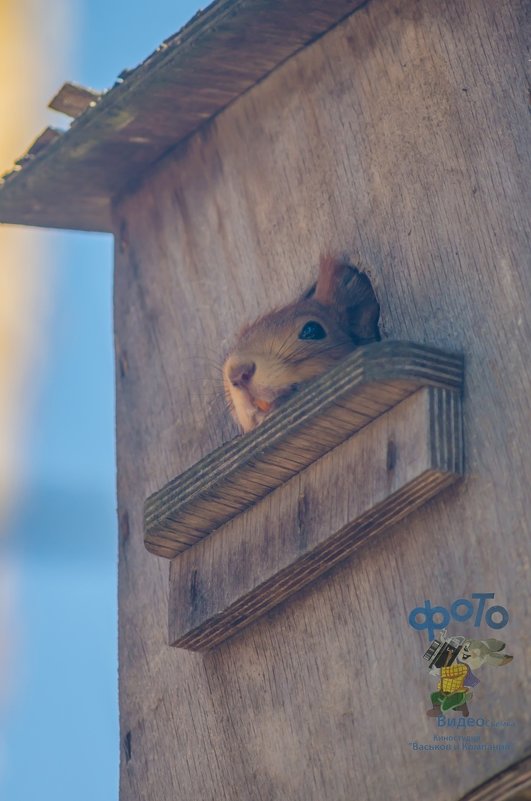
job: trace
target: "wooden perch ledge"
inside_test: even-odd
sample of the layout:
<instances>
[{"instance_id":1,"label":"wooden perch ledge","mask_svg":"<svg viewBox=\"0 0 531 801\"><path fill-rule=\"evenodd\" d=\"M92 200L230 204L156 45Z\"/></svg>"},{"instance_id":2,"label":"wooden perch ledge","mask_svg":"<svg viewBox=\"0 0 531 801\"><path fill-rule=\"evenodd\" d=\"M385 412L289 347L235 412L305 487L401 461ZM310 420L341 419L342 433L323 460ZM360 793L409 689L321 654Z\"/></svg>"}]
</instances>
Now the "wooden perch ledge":
<instances>
[{"instance_id":1,"label":"wooden perch ledge","mask_svg":"<svg viewBox=\"0 0 531 801\"><path fill-rule=\"evenodd\" d=\"M459 394L463 378L463 361L461 356L406 342L382 342L359 348L336 367L310 384L255 430L222 446L147 499L145 506L145 543L148 550L160 556L171 558L193 545L300 472L356 432L422 387L440 387ZM454 398L452 415L447 422L449 427L445 434L451 440L433 457L439 460L437 469L454 474L461 473L461 460L459 402Z\"/></svg>"},{"instance_id":2,"label":"wooden perch ledge","mask_svg":"<svg viewBox=\"0 0 531 801\"><path fill-rule=\"evenodd\" d=\"M352 553L361 543L400 520L463 475L461 393L463 385L463 356L412 343L387 341L361 347L326 374L311 383L253 431L223 445L147 499L145 506L145 545L152 553L173 559L170 566L169 640L172 645L204 652L224 641Z\"/></svg>"},{"instance_id":3,"label":"wooden perch ledge","mask_svg":"<svg viewBox=\"0 0 531 801\"><path fill-rule=\"evenodd\" d=\"M372 536L396 523L463 475L461 399L463 358L411 343L389 342L362 347L310 386L257 429L216 450L146 502L146 546L155 553L170 557L185 549L170 565L169 640L174 646L205 652L224 641L341 561Z\"/></svg>"}]
</instances>

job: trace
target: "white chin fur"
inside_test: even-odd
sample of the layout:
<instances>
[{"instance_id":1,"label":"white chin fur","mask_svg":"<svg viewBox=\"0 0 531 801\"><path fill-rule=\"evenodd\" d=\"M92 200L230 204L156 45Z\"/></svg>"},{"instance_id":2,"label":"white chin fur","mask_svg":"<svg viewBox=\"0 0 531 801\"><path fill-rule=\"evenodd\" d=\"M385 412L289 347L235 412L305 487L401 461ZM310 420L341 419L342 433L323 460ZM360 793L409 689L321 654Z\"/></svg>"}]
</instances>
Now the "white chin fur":
<instances>
[{"instance_id":1,"label":"white chin fur","mask_svg":"<svg viewBox=\"0 0 531 801\"><path fill-rule=\"evenodd\" d=\"M248 402L243 404L242 403L234 404L234 414L237 421L245 432L251 431L264 420L267 415L267 413L258 409Z\"/></svg>"}]
</instances>

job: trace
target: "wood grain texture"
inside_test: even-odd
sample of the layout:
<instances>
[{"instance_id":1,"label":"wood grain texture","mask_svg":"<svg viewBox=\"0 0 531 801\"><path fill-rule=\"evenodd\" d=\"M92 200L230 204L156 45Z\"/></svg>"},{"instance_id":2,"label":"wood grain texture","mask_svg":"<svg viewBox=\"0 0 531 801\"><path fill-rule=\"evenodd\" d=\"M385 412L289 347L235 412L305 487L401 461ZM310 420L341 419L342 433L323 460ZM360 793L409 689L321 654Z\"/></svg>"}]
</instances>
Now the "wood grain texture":
<instances>
[{"instance_id":1,"label":"wood grain texture","mask_svg":"<svg viewBox=\"0 0 531 801\"><path fill-rule=\"evenodd\" d=\"M0 180L0 221L10 223L111 232L111 200L134 184L162 155L263 78L281 63L357 8L362 0L218 0L195 15L189 23L170 37L135 70L125 70L116 83L93 108L87 107L61 139L35 159L24 161L24 170L10 173ZM64 95L58 100L64 111Z\"/></svg>"},{"instance_id":2,"label":"wood grain texture","mask_svg":"<svg viewBox=\"0 0 531 801\"><path fill-rule=\"evenodd\" d=\"M170 558L185 550L298 473L361 428L423 386L435 386L462 389L463 375L463 357L412 343L384 342L359 348L336 367L307 386L254 431L234 439L218 448L148 498L144 508L145 545L153 554Z\"/></svg>"},{"instance_id":3,"label":"wood grain texture","mask_svg":"<svg viewBox=\"0 0 531 801\"><path fill-rule=\"evenodd\" d=\"M454 391L432 387L419 390L386 412L254 506L173 561L170 574L169 640L174 646L200 651L210 650L247 626L345 558L371 537L398 522L460 477L463 471L462 428L460 396ZM264 520L275 521L271 528L265 528Z\"/></svg>"},{"instance_id":4,"label":"wood grain texture","mask_svg":"<svg viewBox=\"0 0 531 801\"><path fill-rule=\"evenodd\" d=\"M531 554L529 315L531 288L527 210L529 157L523 2L372 0L362 9L274 72L169 156L140 188L116 208L115 314L116 318L118 490L120 525L120 605L121 801L322 801L455 800L530 753L531 615L529 597ZM144 499L237 433L223 407L217 369L241 324L297 297L315 281L321 252L339 252L368 272L381 305L383 338L406 339L465 354L467 369L464 411L467 476L289 600L207 655L167 646L168 562L147 553L143 541ZM413 752L408 742L431 743L437 727L425 714L433 684L422 663L428 637L406 625L408 613L426 599L445 606L473 592L493 592L512 617L502 634L514 661L499 669L482 668L470 715L514 721L509 752ZM492 728L482 736L487 743L503 737ZM493 631L482 625L471 634L489 637ZM266 531L275 529L275 518L263 522ZM469 634L464 623L454 633Z\"/></svg>"}]
</instances>

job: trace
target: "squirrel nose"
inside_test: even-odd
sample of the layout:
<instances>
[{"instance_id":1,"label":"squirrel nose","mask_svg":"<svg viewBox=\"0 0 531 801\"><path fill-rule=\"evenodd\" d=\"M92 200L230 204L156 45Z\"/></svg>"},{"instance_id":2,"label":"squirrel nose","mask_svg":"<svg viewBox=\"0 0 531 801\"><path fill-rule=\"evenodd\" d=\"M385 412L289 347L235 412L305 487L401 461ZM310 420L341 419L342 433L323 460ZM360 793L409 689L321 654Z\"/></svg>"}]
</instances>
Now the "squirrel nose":
<instances>
[{"instance_id":1,"label":"squirrel nose","mask_svg":"<svg viewBox=\"0 0 531 801\"><path fill-rule=\"evenodd\" d=\"M238 388L245 388L249 383L256 370L256 365L253 361L247 363L240 363L232 366L229 371L229 379L233 385Z\"/></svg>"}]
</instances>

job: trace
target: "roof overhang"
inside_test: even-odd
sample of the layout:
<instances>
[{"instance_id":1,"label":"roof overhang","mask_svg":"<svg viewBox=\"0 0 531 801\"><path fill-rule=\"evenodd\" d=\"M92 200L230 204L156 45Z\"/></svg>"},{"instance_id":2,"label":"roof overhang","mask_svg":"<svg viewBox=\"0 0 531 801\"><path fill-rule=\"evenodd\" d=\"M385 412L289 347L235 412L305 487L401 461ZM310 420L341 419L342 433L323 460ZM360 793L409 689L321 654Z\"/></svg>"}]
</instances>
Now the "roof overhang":
<instances>
[{"instance_id":1,"label":"roof overhang","mask_svg":"<svg viewBox=\"0 0 531 801\"><path fill-rule=\"evenodd\" d=\"M361 5L364 0L216 0L204 11L199 12L184 28L167 40L136 69L124 73L111 89L91 101L89 92L85 101L80 90L79 114L64 133L48 128L11 172L0 179L0 222L15 224L96 231L112 231L111 208L113 199L120 195L169 150L259 81L281 63L331 28Z\"/></svg>"}]
</instances>

